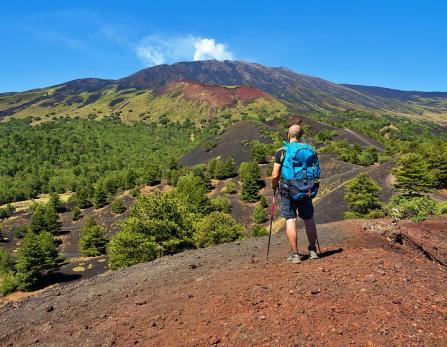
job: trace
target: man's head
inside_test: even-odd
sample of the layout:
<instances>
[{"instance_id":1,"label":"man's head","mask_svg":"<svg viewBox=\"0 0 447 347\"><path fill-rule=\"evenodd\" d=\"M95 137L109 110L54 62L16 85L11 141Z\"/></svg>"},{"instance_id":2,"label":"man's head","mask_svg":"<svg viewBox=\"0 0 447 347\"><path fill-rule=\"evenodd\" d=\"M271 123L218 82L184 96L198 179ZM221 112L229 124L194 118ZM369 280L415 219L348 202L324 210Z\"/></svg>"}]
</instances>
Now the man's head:
<instances>
[{"instance_id":1,"label":"man's head","mask_svg":"<svg viewBox=\"0 0 447 347\"><path fill-rule=\"evenodd\" d=\"M288 140L291 142L300 140L303 133L302 129L300 125L294 124L295 125L291 125L288 130Z\"/></svg>"}]
</instances>

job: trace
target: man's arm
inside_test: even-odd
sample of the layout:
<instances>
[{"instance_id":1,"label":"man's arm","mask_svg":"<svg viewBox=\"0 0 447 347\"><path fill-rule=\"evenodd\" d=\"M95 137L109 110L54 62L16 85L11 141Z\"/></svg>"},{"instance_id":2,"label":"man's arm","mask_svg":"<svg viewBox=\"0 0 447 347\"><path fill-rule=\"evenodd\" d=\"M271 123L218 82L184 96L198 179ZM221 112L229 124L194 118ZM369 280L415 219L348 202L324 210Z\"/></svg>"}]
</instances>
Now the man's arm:
<instances>
[{"instance_id":1,"label":"man's arm","mask_svg":"<svg viewBox=\"0 0 447 347\"><path fill-rule=\"evenodd\" d=\"M281 168L282 165L277 163L274 163L272 174L272 188L277 190L279 182L280 178Z\"/></svg>"}]
</instances>

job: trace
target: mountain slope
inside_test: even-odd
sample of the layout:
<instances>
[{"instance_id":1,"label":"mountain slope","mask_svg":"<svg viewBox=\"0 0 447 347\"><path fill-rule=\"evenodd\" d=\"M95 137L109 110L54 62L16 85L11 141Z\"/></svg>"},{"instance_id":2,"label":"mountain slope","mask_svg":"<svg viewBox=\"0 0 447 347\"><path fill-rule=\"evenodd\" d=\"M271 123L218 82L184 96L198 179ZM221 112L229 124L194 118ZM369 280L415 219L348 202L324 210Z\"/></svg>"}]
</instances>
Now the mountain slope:
<instances>
[{"instance_id":1,"label":"mountain slope","mask_svg":"<svg viewBox=\"0 0 447 347\"><path fill-rule=\"evenodd\" d=\"M145 69L126 77L116 80L107 80L90 78L76 80L52 87L25 92L0 94L0 117L17 116L73 115L84 116L101 112L103 116L117 111L124 101L132 103L132 98L143 99L148 104L152 103L151 96L165 95L166 88L174 82L186 82L191 84L189 88L196 88L195 83L203 84L202 89L213 89L209 85L226 87L243 86L251 86L284 102L295 111L320 111L324 112L351 109L361 109L381 113L388 113L447 122L447 93L438 93L408 92L375 87L336 84L322 79L294 72L284 67L269 67L254 63L234 61L213 61L184 62L168 65L160 65ZM210 105L216 100L212 97L204 100L194 100L195 104ZM146 104L143 108L151 107Z\"/></svg>"},{"instance_id":2,"label":"mountain slope","mask_svg":"<svg viewBox=\"0 0 447 347\"><path fill-rule=\"evenodd\" d=\"M428 259L433 254L446 254L446 227L442 219L421 224L407 223L396 227L389 221L378 222L348 221L319 225L319 235L323 253L319 260L293 264L284 263L288 248L283 232L272 237L270 263L265 263L267 236L178 254L67 285L57 285L33 297L10 303L0 309L1 326L0 345L73 346L132 346L136 345L153 346L302 346L327 345L334 346L361 345L412 345L445 346L447 335L445 328L446 296L445 267ZM384 230L389 237L395 231L403 244L390 242L380 235ZM431 242L419 236L436 229L438 234L430 233ZM413 243L412 236L416 233L423 243ZM300 229L300 249L306 247ZM426 252L427 257L422 256L418 248Z\"/></svg>"}]
</instances>

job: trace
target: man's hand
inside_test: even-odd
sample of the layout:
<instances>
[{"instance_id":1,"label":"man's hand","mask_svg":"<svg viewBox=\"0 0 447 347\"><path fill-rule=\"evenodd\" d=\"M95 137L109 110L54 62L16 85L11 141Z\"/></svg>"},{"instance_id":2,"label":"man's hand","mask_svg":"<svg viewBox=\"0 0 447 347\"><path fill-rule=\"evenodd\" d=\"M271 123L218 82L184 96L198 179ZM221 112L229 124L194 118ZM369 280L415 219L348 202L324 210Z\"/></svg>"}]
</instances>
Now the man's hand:
<instances>
[{"instance_id":1,"label":"man's hand","mask_svg":"<svg viewBox=\"0 0 447 347\"><path fill-rule=\"evenodd\" d=\"M277 189L278 187L280 176L281 168L281 164L274 163L272 174L272 187L273 189Z\"/></svg>"}]
</instances>

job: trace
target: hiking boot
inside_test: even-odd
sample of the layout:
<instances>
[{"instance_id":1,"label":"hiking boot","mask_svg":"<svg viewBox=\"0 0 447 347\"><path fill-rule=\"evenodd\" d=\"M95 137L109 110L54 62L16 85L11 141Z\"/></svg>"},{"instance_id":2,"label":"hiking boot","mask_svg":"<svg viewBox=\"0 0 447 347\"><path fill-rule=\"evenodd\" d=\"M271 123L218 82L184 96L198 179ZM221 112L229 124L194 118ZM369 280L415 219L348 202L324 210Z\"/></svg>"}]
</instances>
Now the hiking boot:
<instances>
[{"instance_id":1,"label":"hiking boot","mask_svg":"<svg viewBox=\"0 0 447 347\"><path fill-rule=\"evenodd\" d=\"M317 253L316 248L311 249L310 247L309 250L309 258L310 260L314 260L319 258Z\"/></svg>"},{"instance_id":2,"label":"hiking boot","mask_svg":"<svg viewBox=\"0 0 447 347\"><path fill-rule=\"evenodd\" d=\"M287 257L287 262L295 264L297 264L301 263L301 258L298 252L290 252L288 258Z\"/></svg>"}]
</instances>

